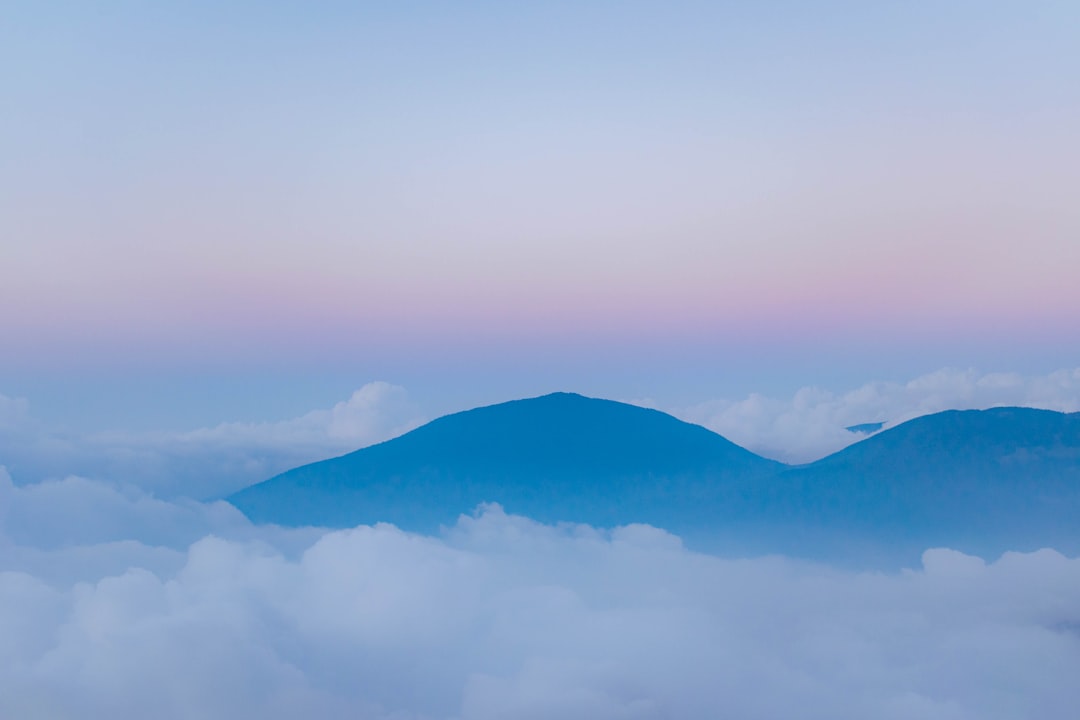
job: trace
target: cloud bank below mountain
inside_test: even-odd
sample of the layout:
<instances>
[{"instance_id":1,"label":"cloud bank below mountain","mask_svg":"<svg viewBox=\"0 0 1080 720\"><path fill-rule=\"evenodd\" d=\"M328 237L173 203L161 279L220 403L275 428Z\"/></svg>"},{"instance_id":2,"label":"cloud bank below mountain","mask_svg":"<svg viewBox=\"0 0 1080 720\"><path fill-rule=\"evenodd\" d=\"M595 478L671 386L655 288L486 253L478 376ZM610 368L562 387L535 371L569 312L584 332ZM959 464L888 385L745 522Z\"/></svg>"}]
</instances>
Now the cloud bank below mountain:
<instances>
[{"instance_id":1,"label":"cloud bank below mountain","mask_svg":"<svg viewBox=\"0 0 1080 720\"><path fill-rule=\"evenodd\" d=\"M16 489L0 472L7 515L0 523L0 716L24 718L302 717L403 719L744 717L977 719L1070 718L1080 700L1080 562L1051 551L1006 555L990 563L945 549L928 550L919 569L886 574L849 572L779 558L725 559L689 552L673 535L644 525L604 530L583 526L547 526L488 507L434 537L406 534L387 524L334 532L251 527L223 507L113 497L90 480ZM103 516L99 529L77 529L89 516Z\"/></svg>"}]
</instances>

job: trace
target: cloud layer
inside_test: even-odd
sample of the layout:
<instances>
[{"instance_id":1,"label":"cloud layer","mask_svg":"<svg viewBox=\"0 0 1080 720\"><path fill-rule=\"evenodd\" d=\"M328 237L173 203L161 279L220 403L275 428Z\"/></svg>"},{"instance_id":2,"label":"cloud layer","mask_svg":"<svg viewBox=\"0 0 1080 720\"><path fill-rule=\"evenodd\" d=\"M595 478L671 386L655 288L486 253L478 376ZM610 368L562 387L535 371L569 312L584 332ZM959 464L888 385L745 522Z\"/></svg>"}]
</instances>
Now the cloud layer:
<instances>
[{"instance_id":1,"label":"cloud layer","mask_svg":"<svg viewBox=\"0 0 1080 720\"><path fill-rule=\"evenodd\" d=\"M352 396L329 409L313 411L297 418L279 422L231 423L179 433L152 432L142 433L101 432L88 435L74 435L43 426L34 420L25 401L10 400L0 395L0 461L22 482L59 479L73 473L110 482L123 477L124 485L162 497L217 498L296 466L343 453L397 436L417 426L424 419L403 388L383 382L372 382L355 391Z\"/></svg>"},{"instance_id":2,"label":"cloud layer","mask_svg":"<svg viewBox=\"0 0 1080 720\"><path fill-rule=\"evenodd\" d=\"M847 431L846 427L869 422L882 422L889 427L918 416L951 409L982 409L998 406L1027 406L1067 412L1080 411L1080 368L1057 371L1044 376L1025 376L1013 373L983 373L976 370L943 369L905 382L871 382L848 392L838 393L815 387L804 387L789 399L773 398L753 393L742 401L716 400L682 408L665 408L683 419L701 424L762 455L787 462L809 462L841 449L863 437Z\"/></svg>"},{"instance_id":3,"label":"cloud layer","mask_svg":"<svg viewBox=\"0 0 1080 720\"><path fill-rule=\"evenodd\" d=\"M88 480L37 487L0 486L7 512L0 525L0 717L43 718L445 718L772 718L997 720L1071 718L1080 699L1080 562L1049 550L1004 556L991 564L945 549L927 551L921 569L888 574L847 572L780 558L725 559L688 552L677 538L650 526L631 526L605 531L583 526L547 526L488 507L434 537L407 534L387 525L287 536L274 528L253 528L223 507L117 498ZM208 529L216 533L184 545Z\"/></svg>"}]
</instances>

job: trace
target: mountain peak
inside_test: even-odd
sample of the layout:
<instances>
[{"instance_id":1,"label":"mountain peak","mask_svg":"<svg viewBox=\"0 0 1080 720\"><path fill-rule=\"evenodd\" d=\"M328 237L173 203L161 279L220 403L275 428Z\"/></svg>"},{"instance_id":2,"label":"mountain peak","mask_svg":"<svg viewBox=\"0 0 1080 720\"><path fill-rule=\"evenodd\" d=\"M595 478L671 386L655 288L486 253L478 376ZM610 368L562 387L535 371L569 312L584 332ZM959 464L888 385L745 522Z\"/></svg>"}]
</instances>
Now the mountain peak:
<instances>
[{"instance_id":1,"label":"mountain peak","mask_svg":"<svg viewBox=\"0 0 1080 720\"><path fill-rule=\"evenodd\" d=\"M408 530L432 531L483 503L498 502L508 511L546 522L572 521L602 526L647 522L710 545L746 552L783 552L820 557L854 557L880 547L915 558L928 546L944 545L979 554L1047 546L1072 552L1080 543L1074 521L1080 511L1080 414L1010 407L935 413L881 430L839 452L808 465L789 467L753 454L709 430L651 409L564 391L472 409L442 417L399 437L340 457L296 468L231 496L230 500L255 522L344 527L388 521Z\"/></svg>"},{"instance_id":2,"label":"mountain peak","mask_svg":"<svg viewBox=\"0 0 1080 720\"><path fill-rule=\"evenodd\" d=\"M326 524L344 526L387 520L412 529L431 529L484 502L498 502L508 509L543 520L567 520L605 524L650 520L654 508L681 503L688 497L708 497L729 492L730 480L749 481L783 467L736 445L706 428L681 421L660 411L574 393L561 392L480 407L441 417L398 438L336 458L298 468L235 494L229 499L254 520L288 524Z\"/></svg>"}]
</instances>

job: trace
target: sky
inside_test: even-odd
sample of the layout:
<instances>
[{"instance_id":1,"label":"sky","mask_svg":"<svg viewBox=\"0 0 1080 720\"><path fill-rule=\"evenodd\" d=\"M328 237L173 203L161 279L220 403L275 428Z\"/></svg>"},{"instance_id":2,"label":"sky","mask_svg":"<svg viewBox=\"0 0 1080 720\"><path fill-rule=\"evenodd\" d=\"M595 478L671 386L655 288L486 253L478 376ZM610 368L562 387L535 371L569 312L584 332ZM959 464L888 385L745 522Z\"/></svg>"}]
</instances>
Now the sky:
<instances>
[{"instance_id":1,"label":"sky","mask_svg":"<svg viewBox=\"0 0 1080 720\"><path fill-rule=\"evenodd\" d=\"M1074 196L1080 181L1080 55L1074 49L1080 9L1072 2L756 3L694 2L486 3L36 3L5 2L0 30L0 339L0 394L29 401L39 417L77 429L182 431L227 422L280 422L338 402L372 381L404 386L432 414L560 389L679 407L758 393L784 398L809 385L840 393L873 381L904 383L944 368L1039 375L1076 367L1080 214Z\"/></svg>"}]
</instances>

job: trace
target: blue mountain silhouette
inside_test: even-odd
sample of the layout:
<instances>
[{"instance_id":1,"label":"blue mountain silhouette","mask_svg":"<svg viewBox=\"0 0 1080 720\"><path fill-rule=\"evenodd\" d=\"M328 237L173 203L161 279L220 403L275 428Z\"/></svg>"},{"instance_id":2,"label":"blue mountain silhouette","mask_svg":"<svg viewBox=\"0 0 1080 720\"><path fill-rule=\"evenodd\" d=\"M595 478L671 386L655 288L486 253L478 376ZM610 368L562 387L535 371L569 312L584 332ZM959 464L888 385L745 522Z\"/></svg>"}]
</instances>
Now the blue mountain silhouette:
<instances>
[{"instance_id":1,"label":"blue mountain silhouette","mask_svg":"<svg viewBox=\"0 0 1080 720\"><path fill-rule=\"evenodd\" d=\"M500 502L507 510L547 522L569 521L604 526L645 522L676 532L698 547L743 552L777 552L860 561L914 557L928 546L943 545L987 555L1010 549L1027 550L1049 545L1068 552L1080 550L1080 415L1022 408L945 412L918 418L875 434L831 456L803 466L789 466L755 455L713 432L655 410L566 392L474 409L443 417L400 437L340 457L299 467L243 490L227 498L255 522L343 527L387 521L409 530L432 531L485 502Z\"/></svg>"},{"instance_id":2,"label":"blue mountain silhouette","mask_svg":"<svg viewBox=\"0 0 1080 720\"><path fill-rule=\"evenodd\" d=\"M983 410L948 411L920 417L876 434L814 463L782 472L769 486L776 500L775 511L793 526L842 529L897 547L905 543L930 543L995 555L1006 550L1031 550L1046 546L1072 552L1080 550L1080 415L1028 408L1006 407Z\"/></svg>"},{"instance_id":3,"label":"blue mountain silhouette","mask_svg":"<svg viewBox=\"0 0 1080 720\"><path fill-rule=\"evenodd\" d=\"M408 529L433 530L485 502L499 502L509 511L545 521L573 521L607 525L631 522L711 522L706 508L729 499L733 490L773 475L784 466L749 452L717 434L655 410L568 393L502 403L442 417L400 437L340 457L299 467L246 489L228 498L254 521L291 525L314 524L343 527L386 520Z\"/></svg>"}]
</instances>

